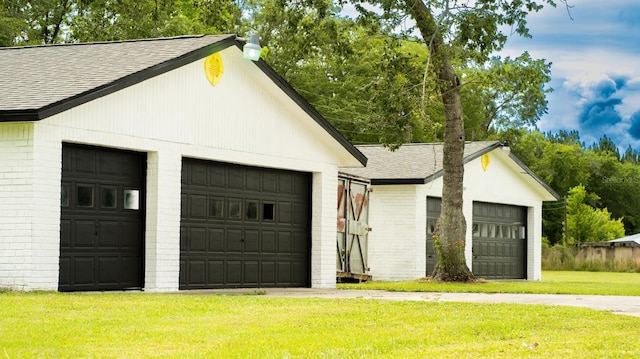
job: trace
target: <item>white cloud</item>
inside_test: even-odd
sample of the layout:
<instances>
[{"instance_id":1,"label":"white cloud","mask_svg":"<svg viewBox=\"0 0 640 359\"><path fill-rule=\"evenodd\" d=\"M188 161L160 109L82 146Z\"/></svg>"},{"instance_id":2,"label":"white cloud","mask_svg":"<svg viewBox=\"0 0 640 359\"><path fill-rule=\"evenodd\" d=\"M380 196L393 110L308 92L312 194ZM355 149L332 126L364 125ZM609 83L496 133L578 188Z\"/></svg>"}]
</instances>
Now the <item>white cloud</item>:
<instances>
[{"instance_id":1,"label":"white cloud","mask_svg":"<svg viewBox=\"0 0 640 359\"><path fill-rule=\"evenodd\" d=\"M605 2L600 0L568 0L574 7L570 9L572 20L568 16L563 4L558 2L558 8L546 7L539 13L530 14L528 23L533 39L524 39L512 35L501 55L514 57L527 50L535 58L540 58L552 63L551 71L553 92L548 95L549 111L539 122L539 128L544 131L570 130L578 129L582 138L588 145L602 136L603 132L581 127L580 118L589 102L605 98L602 91L607 89L607 81L611 82L612 88L617 89L613 95L622 102L614 107L622 121L606 128L607 136L615 134L615 139L620 147L625 149L630 144L639 146L640 142L629 135L630 116L640 109L640 16L640 0L618 0ZM615 81L626 78L626 83L621 87L615 85Z\"/></svg>"}]
</instances>

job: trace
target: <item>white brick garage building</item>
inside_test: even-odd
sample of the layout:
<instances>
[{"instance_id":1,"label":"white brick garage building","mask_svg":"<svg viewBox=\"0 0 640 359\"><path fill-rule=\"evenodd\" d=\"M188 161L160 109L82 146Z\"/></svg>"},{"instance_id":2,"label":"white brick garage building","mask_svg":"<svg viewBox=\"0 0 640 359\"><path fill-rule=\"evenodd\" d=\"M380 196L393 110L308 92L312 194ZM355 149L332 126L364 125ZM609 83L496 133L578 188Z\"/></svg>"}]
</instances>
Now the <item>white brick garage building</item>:
<instances>
[{"instance_id":1,"label":"white brick garage building","mask_svg":"<svg viewBox=\"0 0 640 359\"><path fill-rule=\"evenodd\" d=\"M556 200L557 195L499 142L467 142L465 146L465 164L463 202L463 212L467 221L466 250L466 260L474 274L480 277L496 279L519 279L540 280L541 273L542 202ZM341 172L370 179L372 191L369 196L369 226L373 229L368 235L368 267L374 280L406 280L427 276L432 273L435 261L431 236L433 227L439 215L442 189L442 144L406 144L392 152L379 145L356 146L368 157L367 168L341 168Z\"/></svg>"},{"instance_id":2,"label":"white brick garage building","mask_svg":"<svg viewBox=\"0 0 640 359\"><path fill-rule=\"evenodd\" d=\"M241 43L234 34L90 44L78 44L0 49L0 286L28 290L104 290L138 288L154 291L200 288L275 286L335 286L335 199L338 166L362 166L367 159L346 141L267 64L242 59Z\"/></svg>"}]
</instances>

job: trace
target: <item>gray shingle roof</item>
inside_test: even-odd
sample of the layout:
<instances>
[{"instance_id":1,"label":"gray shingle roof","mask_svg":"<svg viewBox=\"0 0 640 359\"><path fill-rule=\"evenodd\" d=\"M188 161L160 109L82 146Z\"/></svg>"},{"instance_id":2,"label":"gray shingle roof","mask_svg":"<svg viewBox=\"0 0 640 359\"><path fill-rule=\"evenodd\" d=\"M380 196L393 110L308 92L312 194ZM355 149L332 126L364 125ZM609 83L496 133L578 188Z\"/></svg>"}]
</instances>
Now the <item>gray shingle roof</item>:
<instances>
[{"instance_id":1,"label":"gray shingle roof","mask_svg":"<svg viewBox=\"0 0 640 359\"><path fill-rule=\"evenodd\" d=\"M369 179L375 184L394 183L415 184L426 183L440 175L442 170L443 150L443 143L427 144L416 143L412 144L405 144L395 151L390 151L382 145L364 145L356 146L368 159L367 168L341 168L340 172ZM499 142L494 141L490 142L466 142L464 157L466 162L476 158L500 146Z\"/></svg>"},{"instance_id":2,"label":"gray shingle roof","mask_svg":"<svg viewBox=\"0 0 640 359\"><path fill-rule=\"evenodd\" d=\"M236 35L219 35L217 36L188 36L168 38L112 42L71 44L5 48L0 48L0 113L19 115L31 114L24 120L37 120L49 115L46 110L76 98L82 97L92 93L103 95L109 93L108 88L116 84L126 88L126 78L147 72L148 78L185 64L175 60L203 50L211 53L235 43ZM164 69L162 64L173 67ZM134 83L142 80L138 78ZM34 118L36 112L40 113Z\"/></svg>"},{"instance_id":3,"label":"gray shingle roof","mask_svg":"<svg viewBox=\"0 0 640 359\"><path fill-rule=\"evenodd\" d=\"M233 45L242 48L245 40L232 35L203 35L110 42L0 48L0 122L17 121L37 121L106 95L200 59ZM256 64L273 82L363 165L367 164L367 158L350 143L276 72L266 62L259 60Z\"/></svg>"}]
</instances>

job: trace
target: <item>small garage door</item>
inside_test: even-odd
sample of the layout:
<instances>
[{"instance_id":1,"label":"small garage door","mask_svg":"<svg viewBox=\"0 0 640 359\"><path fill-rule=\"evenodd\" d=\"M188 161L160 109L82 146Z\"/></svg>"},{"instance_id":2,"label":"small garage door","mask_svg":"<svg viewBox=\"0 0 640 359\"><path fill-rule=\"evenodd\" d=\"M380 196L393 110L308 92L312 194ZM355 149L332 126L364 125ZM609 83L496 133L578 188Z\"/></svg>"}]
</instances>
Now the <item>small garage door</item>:
<instances>
[{"instance_id":1,"label":"small garage door","mask_svg":"<svg viewBox=\"0 0 640 359\"><path fill-rule=\"evenodd\" d=\"M479 202L473 202L473 262L472 266L474 275L491 279L526 279L526 254L527 250L526 227L526 207Z\"/></svg>"},{"instance_id":2,"label":"small garage door","mask_svg":"<svg viewBox=\"0 0 640 359\"><path fill-rule=\"evenodd\" d=\"M526 252L527 246L525 225L526 221L526 207L523 207L492 203L474 202L472 226L473 239L472 250L473 254L472 269L475 276L490 279L526 279ZM431 235L441 211L441 198L427 197L427 233L426 256L426 275L432 275L436 262L436 258Z\"/></svg>"},{"instance_id":3,"label":"small garage door","mask_svg":"<svg viewBox=\"0 0 640 359\"><path fill-rule=\"evenodd\" d=\"M143 286L144 189L146 165L146 155L141 153L78 145L63 144L61 196L61 221L59 291L73 291L138 289Z\"/></svg>"},{"instance_id":4,"label":"small garage door","mask_svg":"<svg viewBox=\"0 0 640 359\"><path fill-rule=\"evenodd\" d=\"M232 164L183 158L182 181L180 252L180 289L259 287L310 287L310 175L306 173L242 166Z\"/></svg>"}]
</instances>

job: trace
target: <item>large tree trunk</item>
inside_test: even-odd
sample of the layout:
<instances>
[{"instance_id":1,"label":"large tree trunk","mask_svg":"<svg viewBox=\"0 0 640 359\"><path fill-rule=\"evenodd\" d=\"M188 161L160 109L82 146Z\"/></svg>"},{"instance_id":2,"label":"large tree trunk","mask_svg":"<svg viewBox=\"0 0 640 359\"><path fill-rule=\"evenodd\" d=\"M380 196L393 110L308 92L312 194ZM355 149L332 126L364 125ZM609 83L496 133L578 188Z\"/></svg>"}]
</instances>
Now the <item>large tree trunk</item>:
<instances>
[{"instance_id":1,"label":"large tree trunk","mask_svg":"<svg viewBox=\"0 0 640 359\"><path fill-rule=\"evenodd\" d=\"M473 275L467 266L464 254L465 250L466 223L463 212L464 144L464 126L462 108L460 97L459 80L449 60L445 57L441 66L438 70L438 79L445 85L441 94L445 117L445 134L443 150L443 183L441 213L433 236L437 261L432 277L437 280L452 281L467 281L473 278Z\"/></svg>"},{"instance_id":2,"label":"large tree trunk","mask_svg":"<svg viewBox=\"0 0 640 359\"><path fill-rule=\"evenodd\" d=\"M465 250L466 221L463 214L464 142L464 128L462 106L460 96L460 81L449 60L447 48L443 41L442 36L429 9L422 0L405 0L408 12L412 15L430 51L431 61L438 78L440 92L445 114L445 129L443 167L443 184L441 213L433 237L437 261L433 275L433 279L448 281L468 281L474 277L467 266L464 254Z\"/></svg>"}]
</instances>

